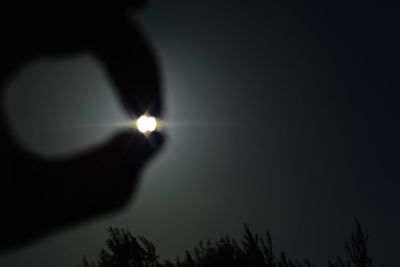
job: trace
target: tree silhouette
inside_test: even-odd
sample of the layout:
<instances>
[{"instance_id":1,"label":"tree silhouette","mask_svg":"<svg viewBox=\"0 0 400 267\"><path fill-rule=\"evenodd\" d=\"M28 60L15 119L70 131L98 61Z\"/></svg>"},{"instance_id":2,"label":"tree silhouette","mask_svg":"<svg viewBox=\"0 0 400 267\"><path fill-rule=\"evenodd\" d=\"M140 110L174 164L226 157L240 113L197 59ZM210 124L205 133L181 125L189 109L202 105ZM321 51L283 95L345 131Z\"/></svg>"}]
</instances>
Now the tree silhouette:
<instances>
[{"instance_id":1,"label":"tree silhouette","mask_svg":"<svg viewBox=\"0 0 400 267\"><path fill-rule=\"evenodd\" d=\"M371 267L373 260L368 253L368 250L366 245L368 240L368 234L363 232L360 222L356 219L356 233L352 234L350 243L346 242L345 244L348 255L350 259L346 261L342 260L339 256L337 259L335 264L329 261L329 267L345 267L349 266L362 267Z\"/></svg>"},{"instance_id":2,"label":"tree silhouette","mask_svg":"<svg viewBox=\"0 0 400 267\"><path fill-rule=\"evenodd\" d=\"M269 231L266 231L264 236L252 233L246 223L244 226L244 232L239 244L236 240L227 235L214 242L209 241L200 243L194 247L193 252L186 251L183 259L177 259L173 261L168 260L160 263L154 244L142 236L135 237L127 230L109 227L109 237L106 241L108 250L103 249L99 252L97 262L89 262L84 256L82 263L79 267L226 267L316 267L308 259L298 260L293 260L287 257L283 250L277 258L273 252L272 239ZM328 267L372 267L372 258L369 254L367 247L368 234L364 233L359 222L356 219L356 231L352 235L350 241L345 243L348 259L337 258L335 262L328 261Z\"/></svg>"}]
</instances>

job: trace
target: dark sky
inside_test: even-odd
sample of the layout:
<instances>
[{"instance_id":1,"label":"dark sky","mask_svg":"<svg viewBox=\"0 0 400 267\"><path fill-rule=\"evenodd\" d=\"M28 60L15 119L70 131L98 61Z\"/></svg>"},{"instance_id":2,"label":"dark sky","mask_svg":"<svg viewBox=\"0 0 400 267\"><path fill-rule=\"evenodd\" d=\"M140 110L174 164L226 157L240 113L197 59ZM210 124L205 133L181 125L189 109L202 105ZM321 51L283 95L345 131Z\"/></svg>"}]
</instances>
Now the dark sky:
<instances>
[{"instance_id":1,"label":"dark sky","mask_svg":"<svg viewBox=\"0 0 400 267\"><path fill-rule=\"evenodd\" d=\"M273 4L268 1L159 1L152 1L138 18L159 56L165 87L166 122L187 122L186 126L165 128L169 139L164 149L148 166L143 175L139 191L125 210L57 233L28 247L0 256L0 266L76 266L84 254L92 258L104 244L108 225L125 227L154 241L163 259L180 256L200 240L215 239L227 233L238 237L245 222L256 231L270 230L277 249L285 249L292 258L308 257L318 264L326 264L328 260L344 254L344 242L354 228L354 218L358 218L370 234L370 249L377 262L393 266L397 263L395 251L400 237L399 224L399 133L399 63L398 10L394 7L335 5L314 6ZM97 60L89 55L82 55L73 59L41 60L27 67L8 90L6 110L13 119L16 133L24 144L43 156L65 155L96 144L110 137L117 130L106 128L67 128L75 123L87 124L123 120L127 118ZM40 132L34 131L22 116L33 116L29 121L43 124ZM16 106L22 93L29 102ZM28 95L33 86L38 94Z\"/></svg>"}]
</instances>

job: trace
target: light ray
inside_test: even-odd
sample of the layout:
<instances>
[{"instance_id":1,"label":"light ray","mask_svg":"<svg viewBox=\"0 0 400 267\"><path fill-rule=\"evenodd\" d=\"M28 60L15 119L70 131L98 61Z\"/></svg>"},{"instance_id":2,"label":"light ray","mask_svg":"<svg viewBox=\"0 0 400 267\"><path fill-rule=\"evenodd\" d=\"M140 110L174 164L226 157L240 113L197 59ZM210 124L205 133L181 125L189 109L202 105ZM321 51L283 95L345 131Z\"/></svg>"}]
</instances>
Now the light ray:
<instances>
[{"instance_id":1,"label":"light ray","mask_svg":"<svg viewBox=\"0 0 400 267\"><path fill-rule=\"evenodd\" d=\"M239 123L229 123L207 122L179 122L161 120L157 120L157 128L183 127L210 127L233 126L239 126L244 125ZM72 125L66 128L124 128L137 128L137 120L128 120L130 121L114 122L109 122L89 124L80 124Z\"/></svg>"},{"instance_id":2,"label":"light ray","mask_svg":"<svg viewBox=\"0 0 400 267\"><path fill-rule=\"evenodd\" d=\"M129 128L136 127L136 120L128 120L130 121L116 122L109 122L90 124L80 124L72 125L66 128Z\"/></svg>"},{"instance_id":3,"label":"light ray","mask_svg":"<svg viewBox=\"0 0 400 267\"><path fill-rule=\"evenodd\" d=\"M150 132L154 130L159 130L171 128L179 128L206 127L204 128L211 127L236 127L234 128L241 127L249 127L244 123L237 123L215 122L189 122L179 121L159 120L157 119L155 128L149 131ZM66 128L117 128L124 129L122 128L138 129L138 121L140 118L136 119L118 122L109 122L89 124L81 124L73 125Z\"/></svg>"}]
</instances>

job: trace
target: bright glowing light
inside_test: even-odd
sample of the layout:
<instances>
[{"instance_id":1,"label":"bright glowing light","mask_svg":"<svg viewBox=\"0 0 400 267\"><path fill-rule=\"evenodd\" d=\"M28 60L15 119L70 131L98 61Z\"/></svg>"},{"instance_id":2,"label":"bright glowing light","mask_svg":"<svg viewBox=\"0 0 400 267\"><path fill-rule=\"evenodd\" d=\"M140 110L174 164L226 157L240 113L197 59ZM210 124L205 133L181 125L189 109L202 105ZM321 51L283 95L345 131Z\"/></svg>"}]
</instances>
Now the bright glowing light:
<instances>
[{"instance_id":1,"label":"bright glowing light","mask_svg":"<svg viewBox=\"0 0 400 267\"><path fill-rule=\"evenodd\" d=\"M155 130L157 126L157 122L155 118L150 116L142 115L138 120L137 118L136 124L137 128L140 132L145 133L150 132Z\"/></svg>"}]
</instances>

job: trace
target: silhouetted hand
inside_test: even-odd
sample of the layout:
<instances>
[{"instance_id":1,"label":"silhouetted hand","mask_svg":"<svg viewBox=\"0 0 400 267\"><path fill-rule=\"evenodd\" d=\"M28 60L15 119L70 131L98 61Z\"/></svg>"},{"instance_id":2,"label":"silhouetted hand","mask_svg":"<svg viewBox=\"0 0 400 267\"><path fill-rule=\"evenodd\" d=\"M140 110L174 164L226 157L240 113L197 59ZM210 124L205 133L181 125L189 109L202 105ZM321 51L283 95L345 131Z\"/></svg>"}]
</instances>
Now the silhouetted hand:
<instances>
[{"instance_id":1,"label":"silhouetted hand","mask_svg":"<svg viewBox=\"0 0 400 267\"><path fill-rule=\"evenodd\" d=\"M1 146L0 159L2 171L0 183L1 218L0 229L0 247L4 249L23 243L35 237L39 237L50 230L88 218L94 215L114 210L122 206L128 200L135 188L138 175L144 164L162 144L163 138L160 133L154 132L148 137L133 130L119 135L107 143L72 159L61 161L47 161L37 158L28 152L15 141L2 114L0 125L0 142ZM22 8L9 4L2 4L2 35L0 71L1 91L21 66L38 57L45 56L56 57L81 52L88 52L99 58L109 73L126 107L138 116L146 112L158 117L161 111L160 84L157 65L150 48L142 36L125 14L128 6L123 4L99 4L95 7L85 4L70 3L59 8L54 5L49 9L48 4L34 2L35 6Z\"/></svg>"}]
</instances>

